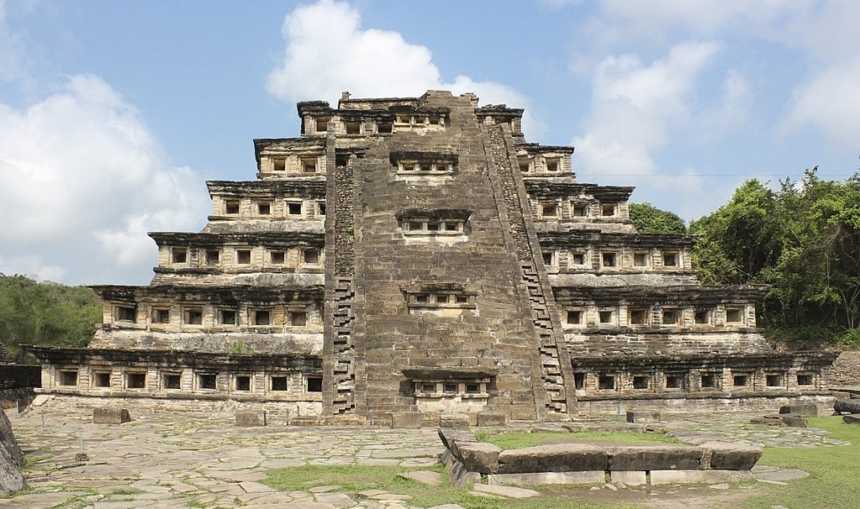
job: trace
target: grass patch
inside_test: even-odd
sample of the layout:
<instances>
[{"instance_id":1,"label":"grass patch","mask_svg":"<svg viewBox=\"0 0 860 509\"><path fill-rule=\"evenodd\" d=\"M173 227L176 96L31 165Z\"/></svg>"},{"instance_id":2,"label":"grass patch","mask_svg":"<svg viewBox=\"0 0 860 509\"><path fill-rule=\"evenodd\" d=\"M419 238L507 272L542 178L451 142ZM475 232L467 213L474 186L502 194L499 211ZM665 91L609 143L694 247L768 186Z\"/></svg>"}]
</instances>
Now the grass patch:
<instances>
[{"instance_id":1,"label":"grass patch","mask_svg":"<svg viewBox=\"0 0 860 509\"><path fill-rule=\"evenodd\" d=\"M432 470L442 474L443 482L441 486L433 487L397 477L397 473L414 470L395 466L362 466L356 465L334 466L308 465L299 467L292 467L270 471L262 482L276 489L284 491L307 490L315 486L336 485L341 487L338 491L353 494L367 490L376 489L412 497L408 502L409 506L428 507L450 503L458 504L467 509L619 509L626 506L599 504L585 502L571 491L564 493L557 487L551 487L546 490L540 489L546 496L518 500L510 499L490 499L469 494L469 490L451 485L443 467L439 465L421 470Z\"/></svg>"},{"instance_id":2,"label":"grass patch","mask_svg":"<svg viewBox=\"0 0 860 509\"><path fill-rule=\"evenodd\" d=\"M858 507L857 493L860 492L860 426L845 424L840 416L809 418L809 426L827 430L832 438L851 442L849 446L820 447L809 449L783 448L766 448L759 464L789 468L797 468L811 473L808 478L791 482L786 486L768 488L765 494L753 497L746 502L745 506L752 509L765 508L769 509L775 505L782 505L791 509L802 508L854 509Z\"/></svg>"},{"instance_id":3,"label":"grass patch","mask_svg":"<svg viewBox=\"0 0 860 509\"><path fill-rule=\"evenodd\" d=\"M531 432L518 431L495 434L485 433L477 433L478 440L491 443L503 449L513 449L560 443L588 443L614 445L638 445L675 444L679 443L675 438L662 433L591 431L569 432Z\"/></svg>"}]
</instances>

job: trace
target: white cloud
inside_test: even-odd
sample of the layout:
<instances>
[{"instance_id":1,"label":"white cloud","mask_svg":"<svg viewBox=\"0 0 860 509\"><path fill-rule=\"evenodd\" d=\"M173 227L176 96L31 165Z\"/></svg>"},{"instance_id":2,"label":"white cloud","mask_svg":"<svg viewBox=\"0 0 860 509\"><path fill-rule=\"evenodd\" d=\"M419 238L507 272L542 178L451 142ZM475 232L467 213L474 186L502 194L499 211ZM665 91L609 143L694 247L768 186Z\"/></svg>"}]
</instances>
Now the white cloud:
<instances>
[{"instance_id":1,"label":"white cloud","mask_svg":"<svg viewBox=\"0 0 860 509\"><path fill-rule=\"evenodd\" d=\"M145 235L146 230L169 230L194 228L205 218L207 199L201 177L189 169L172 167L133 107L105 82L95 76L78 75L69 77L61 90L25 108L16 108L0 103L0 217L8 218L0 232L0 255L6 260L34 260L31 264L62 268L49 274L75 282L95 278L101 281L116 277L141 281L149 272L155 254L154 244Z\"/></svg>"},{"instance_id":2,"label":"white cloud","mask_svg":"<svg viewBox=\"0 0 860 509\"><path fill-rule=\"evenodd\" d=\"M592 173L623 175L647 175L655 172L654 153L666 144L670 129L685 122L690 116L690 103L696 80L701 71L718 51L719 45L709 42L689 42L674 46L665 57L646 65L637 57L629 55L607 57L598 65L593 84L592 110L586 124L586 134L573 140L579 155L579 166Z\"/></svg>"},{"instance_id":3,"label":"white cloud","mask_svg":"<svg viewBox=\"0 0 860 509\"><path fill-rule=\"evenodd\" d=\"M269 93L278 99L288 102L316 99L325 99L333 102L347 89L356 97L417 96L430 89L448 89L455 93L475 92L483 103L505 103L511 106L528 108L523 124L527 135L539 136L540 124L529 114L527 98L509 86L490 81L477 81L467 76L458 76L451 82L444 81L438 68L432 61L432 54L429 48L406 41L399 32L362 28L360 12L348 4L329 0L321 0L314 4L301 6L288 13L281 28L286 47L278 63L268 76L266 86Z\"/></svg>"},{"instance_id":4,"label":"white cloud","mask_svg":"<svg viewBox=\"0 0 860 509\"><path fill-rule=\"evenodd\" d=\"M0 274L9 275L21 274L40 281L61 281L66 274L66 270L61 267L53 265L45 264L41 258L37 256L29 256L6 258L0 255Z\"/></svg>"},{"instance_id":5,"label":"white cloud","mask_svg":"<svg viewBox=\"0 0 860 509\"><path fill-rule=\"evenodd\" d=\"M812 79L796 89L790 112L782 126L783 132L788 132L803 126L812 126L821 130L837 143L849 148L856 149L860 135L860 95L857 88L860 83L860 56L854 60L829 66L819 73Z\"/></svg>"}]
</instances>

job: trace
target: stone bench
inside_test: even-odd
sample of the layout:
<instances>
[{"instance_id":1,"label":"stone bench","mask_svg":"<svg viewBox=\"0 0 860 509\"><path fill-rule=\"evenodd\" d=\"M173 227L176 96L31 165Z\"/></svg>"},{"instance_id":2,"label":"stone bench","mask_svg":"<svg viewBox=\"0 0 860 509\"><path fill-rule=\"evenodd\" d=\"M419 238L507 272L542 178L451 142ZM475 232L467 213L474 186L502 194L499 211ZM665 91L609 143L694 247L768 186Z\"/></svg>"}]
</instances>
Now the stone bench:
<instances>
[{"instance_id":1,"label":"stone bench","mask_svg":"<svg viewBox=\"0 0 860 509\"><path fill-rule=\"evenodd\" d=\"M503 450L493 444L476 441L474 436L467 432L440 429L439 436L447 450L443 457L455 483L479 481L482 476L489 476L490 481L503 484L601 483L613 479L630 484L642 484L653 482L701 482L703 478L721 481L744 478L760 458L763 451L759 448L721 442L710 442L697 446L676 445L609 446L575 443L552 444L518 449ZM666 472L679 472L683 474L662 474Z\"/></svg>"},{"instance_id":2,"label":"stone bench","mask_svg":"<svg viewBox=\"0 0 860 509\"><path fill-rule=\"evenodd\" d=\"M846 400L841 400L837 401L834 405L834 410L839 414L860 414L860 399L850 399Z\"/></svg>"}]
</instances>

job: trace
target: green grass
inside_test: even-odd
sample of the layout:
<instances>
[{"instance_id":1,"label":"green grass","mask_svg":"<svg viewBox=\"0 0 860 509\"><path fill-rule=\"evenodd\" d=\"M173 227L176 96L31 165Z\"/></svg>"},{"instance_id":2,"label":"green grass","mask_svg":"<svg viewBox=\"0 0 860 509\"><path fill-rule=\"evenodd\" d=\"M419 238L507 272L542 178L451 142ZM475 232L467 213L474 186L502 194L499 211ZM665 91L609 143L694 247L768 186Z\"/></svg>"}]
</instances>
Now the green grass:
<instances>
[{"instance_id":1,"label":"green grass","mask_svg":"<svg viewBox=\"0 0 860 509\"><path fill-rule=\"evenodd\" d=\"M841 417L818 417L809 419L810 426L826 430L832 438L851 442L850 446L819 447L811 449L783 448L767 448L759 464L789 468L797 468L811 473L808 478L789 482L787 486L768 487L764 494L750 498L744 506L751 508L770 508L775 505L782 505L790 509L800 508L855 509L860 506L860 431L860 426L844 424Z\"/></svg>"},{"instance_id":2,"label":"green grass","mask_svg":"<svg viewBox=\"0 0 860 509\"><path fill-rule=\"evenodd\" d=\"M491 443L503 449L515 449L549 444L568 443L589 443L615 445L635 445L676 444L680 442L670 436L660 433L587 431L573 432L536 432L532 433L521 431L496 434L482 433L477 434L478 440Z\"/></svg>"},{"instance_id":3,"label":"green grass","mask_svg":"<svg viewBox=\"0 0 860 509\"><path fill-rule=\"evenodd\" d=\"M518 500L492 499L470 495L468 489L455 487L449 483L444 468L440 466L422 469L438 471L443 477L443 485L436 487L427 486L410 480L397 477L397 473L411 470L395 466L323 466L310 465L299 467L292 467L270 471L262 482L281 491L306 490L316 486L336 485L341 487L337 491L353 494L370 489L380 489L392 493L411 496L408 505L427 507L449 503L456 503L467 509L617 509L627 506L610 505L584 502L583 498L558 487L551 487L546 490L540 489L546 496Z\"/></svg>"}]
</instances>

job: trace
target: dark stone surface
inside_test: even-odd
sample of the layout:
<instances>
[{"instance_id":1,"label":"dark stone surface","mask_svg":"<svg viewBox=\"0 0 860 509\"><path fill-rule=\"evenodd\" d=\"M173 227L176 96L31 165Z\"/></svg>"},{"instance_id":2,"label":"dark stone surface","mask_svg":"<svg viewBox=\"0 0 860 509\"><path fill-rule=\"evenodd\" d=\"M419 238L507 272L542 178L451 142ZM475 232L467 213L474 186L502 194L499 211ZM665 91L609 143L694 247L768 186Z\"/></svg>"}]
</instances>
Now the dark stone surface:
<instances>
[{"instance_id":1,"label":"dark stone surface","mask_svg":"<svg viewBox=\"0 0 860 509\"><path fill-rule=\"evenodd\" d=\"M725 442L707 442L700 445L705 449L705 457L709 459L708 464L702 466L715 470L739 470L743 471L752 469L760 458L764 450L760 448Z\"/></svg>"},{"instance_id":2,"label":"dark stone surface","mask_svg":"<svg viewBox=\"0 0 860 509\"><path fill-rule=\"evenodd\" d=\"M619 471L660 470L697 470L702 467L703 451L702 447L666 446L630 446L613 448L608 451L608 470Z\"/></svg>"},{"instance_id":3,"label":"dark stone surface","mask_svg":"<svg viewBox=\"0 0 860 509\"><path fill-rule=\"evenodd\" d=\"M495 473L498 469L498 459L502 450L495 445L483 442L458 442L456 445L456 456L463 464L467 470L484 474Z\"/></svg>"},{"instance_id":4,"label":"dark stone surface","mask_svg":"<svg viewBox=\"0 0 860 509\"><path fill-rule=\"evenodd\" d=\"M791 414L805 416L818 416L818 407L814 404L794 404L792 405L787 405L780 407L779 412L781 414Z\"/></svg>"},{"instance_id":5,"label":"dark stone surface","mask_svg":"<svg viewBox=\"0 0 860 509\"><path fill-rule=\"evenodd\" d=\"M21 472L24 462L23 454L15 439L14 435L12 431L11 424L2 408L0 408L0 493L14 492L22 489L26 486Z\"/></svg>"},{"instance_id":6,"label":"dark stone surface","mask_svg":"<svg viewBox=\"0 0 860 509\"><path fill-rule=\"evenodd\" d=\"M587 444L554 444L520 449L506 450L499 454L499 462L498 473L504 474L509 473L558 472L608 470L608 456L606 448Z\"/></svg>"},{"instance_id":7,"label":"dark stone surface","mask_svg":"<svg viewBox=\"0 0 860 509\"><path fill-rule=\"evenodd\" d=\"M835 411L839 413L856 414L860 414L860 399L849 399L847 400L840 400L835 403L834 406Z\"/></svg>"},{"instance_id":8,"label":"dark stone surface","mask_svg":"<svg viewBox=\"0 0 860 509\"><path fill-rule=\"evenodd\" d=\"M122 424L131 421L130 415L128 409L113 407L99 407L93 409L93 424Z\"/></svg>"},{"instance_id":9,"label":"dark stone surface","mask_svg":"<svg viewBox=\"0 0 860 509\"><path fill-rule=\"evenodd\" d=\"M843 421L847 424L860 424L860 414L851 414L843 416Z\"/></svg>"},{"instance_id":10,"label":"dark stone surface","mask_svg":"<svg viewBox=\"0 0 860 509\"><path fill-rule=\"evenodd\" d=\"M786 414L782 414L781 417L784 424L789 427L807 427L807 420L805 416L800 415Z\"/></svg>"}]
</instances>

